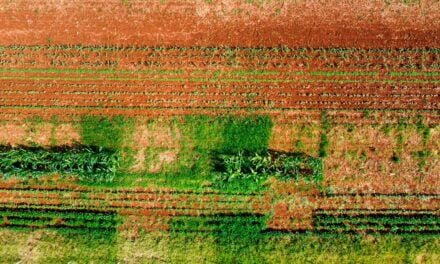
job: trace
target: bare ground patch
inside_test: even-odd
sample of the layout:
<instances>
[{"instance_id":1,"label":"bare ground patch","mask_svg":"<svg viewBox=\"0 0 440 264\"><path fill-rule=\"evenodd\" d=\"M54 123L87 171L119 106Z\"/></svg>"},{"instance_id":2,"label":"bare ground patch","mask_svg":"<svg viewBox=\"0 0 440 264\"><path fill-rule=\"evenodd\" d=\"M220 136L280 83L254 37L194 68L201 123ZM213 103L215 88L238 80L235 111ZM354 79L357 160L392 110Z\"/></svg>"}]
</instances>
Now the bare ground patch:
<instances>
[{"instance_id":1,"label":"bare ground patch","mask_svg":"<svg viewBox=\"0 0 440 264\"><path fill-rule=\"evenodd\" d=\"M408 128L403 131L403 144L398 144L398 131L392 131L387 135L379 129L371 126L359 126L352 133L341 127L335 127L329 134L329 157L325 159L325 174L326 184L335 188L335 190L344 192L351 191L376 192L390 193L397 192L439 192L439 168L438 159L434 157L427 157L425 166L421 171L420 166L421 159L414 154L424 149L421 136L415 128ZM393 161L393 157L399 155L399 162Z\"/></svg>"},{"instance_id":2,"label":"bare ground patch","mask_svg":"<svg viewBox=\"0 0 440 264\"><path fill-rule=\"evenodd\" d=\"M272 130L271 137L269 143L269 148L275 150L279 151L298 152L303 152L309 155L316 156L318 152L320 139L320 127L316 124L299 123L297 124L275 124Z\"/></svg>"},{"instance_id":3,"label":"bare ground patch","mask_svg":"<svg viewBox=\"0 0 440 264\"><path fill-rule=\"evenodd\" d=\"M148 171L152 173L156 173L161 171L164 164L171 163L176 160L178 154L180 149L180 144L181 134L172 124L169 120L164 119L156 122L147 124L143 123L136 126L133 139L133 144L131 147L135 150L134 160L134 164L131 169L134 172Z\"/></svg>"},{"instance_id":4,"label":"bare ground patch","mask_svg":"<svg viewBox=\"0 0 440 264\"><path fill-rule=\"evenodd\" d=\"M53 145L71 145L76 142L80 142L81 138L79 130L69 123L55 124L47 122L38 123L20 122L12 122L0 124L0 144L13 145L11 146L24 145L37 145L45 147Z\"/></svg>"}]
</instances>

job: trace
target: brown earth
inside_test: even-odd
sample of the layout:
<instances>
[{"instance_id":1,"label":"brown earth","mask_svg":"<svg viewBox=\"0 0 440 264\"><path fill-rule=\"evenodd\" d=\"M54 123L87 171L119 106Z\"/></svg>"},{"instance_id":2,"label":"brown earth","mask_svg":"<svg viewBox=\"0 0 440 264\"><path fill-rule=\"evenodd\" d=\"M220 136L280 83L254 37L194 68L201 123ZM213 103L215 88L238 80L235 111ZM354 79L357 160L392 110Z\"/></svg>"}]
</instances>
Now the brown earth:
<instances>
[{"instance_id":1,"label":"brown earth","mask_svg":"<svg viewBox=\"0 0 440 264\"><path fill-rule=\"evenodd\" d=\"M26 44L41 44L128 45L212 46L277 46L281 45L311 47L440 47L440 2L434 0L418 1L383 0L353 1L348 0L260 1L242 1L220 0L216 1L190 0L169 1L113 0L71 1L47 0L20 0L16 1L0 0L0 23L1 45Z\"/></svg>"},{"instance_id":2,"label":"brown earth","mask_svg":"<svg viewBox=\"0 0 440 264\"><path fill-rule=\"evenodd\" d=\"M174 128L169 122L169 120L163 119L158 119L156 122L148 124L149 123L139 123L135 129L131 147L135 150L134 163L131 169L134 172L139 172L147 170L152 173L157 173L161 171L164 165L175 161L180 150L180 142L181 136L179 131Z\"/></svg>"},{"instance_id":3,"label":"brown earth","mask_svg":"<svg viewBox=\"0 0 440 264\"><path fill-rule=\"evenodd\" d=\"M394 128L387 136L380 128L369 126L357 126L353 132L348 132L346 128L340 126L332 129L329 135L329 155L325 160L325 173L326 185L333 187L336 192L393 193L410 193L414 192L427 193L439 193L440 171L440 165L438 161L438 155L434 151L426 160L426 166L420 171L420 158L416 157L414 153L425 150L427 147L423 145L421 136L415 128L406 128L403 133L404 142L400 154L397 142L398 135ZM392 160L393 154L400 156L400 163ZM434 143L438 138L430 138ZM431 129L434 131L439 129Z\"/></svg>"},{"instance_id":4,"label":"brown earth","mask_svg":"<svg viewBox=\"0 0 440 264\"><path fill-rule=\"evenodd\" d=\"M0 124L0 143L2 144L14 146L21 145L33 145L35 144L46 147L53 145L71 145L81 140L81 138L78 129L74 127L71 123L63 123L55 125L55 124L45 122L37 123L19 121L21 122L7 122Z\"/></svg>"}]
</instances>

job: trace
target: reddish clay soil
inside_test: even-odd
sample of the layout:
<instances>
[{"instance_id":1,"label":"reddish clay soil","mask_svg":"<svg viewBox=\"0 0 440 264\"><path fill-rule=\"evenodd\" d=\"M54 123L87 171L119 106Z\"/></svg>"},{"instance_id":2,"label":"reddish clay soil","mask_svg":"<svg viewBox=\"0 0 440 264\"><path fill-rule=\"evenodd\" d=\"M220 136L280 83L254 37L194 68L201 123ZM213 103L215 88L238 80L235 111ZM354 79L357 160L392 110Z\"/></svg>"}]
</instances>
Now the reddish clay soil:
<instances>
[{"instance_id":1,"label":"reddish clay soil","mask_svg":"<svg viewBox=\"0 0 440 264\"><path fill-rule=\"evenodd\" d=\"M213 46L276 46L280 45L310 47L440 47L440 2L435 0L415 1L405 4L401 1L370 0L350 1L333 0L277 1L268 1L251 3L247 1L215 0L210 3L203 0L147 0L91 0L87 1L77 0L62 1L58 0L20 0L16 1L0 0L0 22L1 45L25 44L74 44L101 45L105 44L128 45Z\"/></svg>"}]
</instances>

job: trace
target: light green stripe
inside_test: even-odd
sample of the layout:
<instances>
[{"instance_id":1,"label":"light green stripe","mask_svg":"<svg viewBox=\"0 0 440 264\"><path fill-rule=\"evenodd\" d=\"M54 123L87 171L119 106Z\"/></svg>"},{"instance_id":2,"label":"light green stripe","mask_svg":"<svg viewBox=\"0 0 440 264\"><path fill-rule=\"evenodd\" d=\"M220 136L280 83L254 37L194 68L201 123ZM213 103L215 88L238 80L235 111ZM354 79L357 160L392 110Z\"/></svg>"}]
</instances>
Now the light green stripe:
<instances>
[{"instance_id":1,"label":"light green stripe","mask_svg":"<svg viewBox=\"0 0 440 264\"><path fill-rule=\"evenodd\" d=\"M440 76L440 72L389 72L388 75L391 76L411 76Z\"/></svg>"},{"instance_id":2,"label":"light green stripe","mask_svg":"<svg viewBox=\"0 0 440 264\"><path fill-rule=\"evenodd\" d=\"M15 73L66 73L89 74L165 74L163 75L181 74L188 73L183 70L139 70L135 71L127 70L103 69L92 70L90 69L58 69L56 68L40 69L6 68L0 68L0 72ZM220 71L198 70L188 72L190 74L214 74L215 76L224 75L278 75L276 74L284 75L299 75L322 76L378 76L380 72L367 72L357 71L353 72L327 71L314 71L310 72L302 71L280 72L274 71L254 70L250 71L240 71L224 72Z\"/></svg>"},{"instance_id":3,"label":"light green stripe","mask_svg":"<svg viewBox=\"0 0 440 264\"><path fill-rule=\"evenodd\" d=\"M33 77L11 76L0 76L0 80L49 80L72 81L142 81L153 81L164 82L168 81L183 82L241 82L264 83L320 83L318 82L327 83L386 83L390 84L395 83L440 83L440 80L342 80L322 79L318 80L312 79L301 79L297 80L285 79L233 79L211 78L138 78L100 77L91 77L87 78L81 77Z\"/></svg>"},{"instance_id":4,"label":"light green stripe","mask_svg":"<svg viewBox=\"0 0 440 264\"><path fill-rule=\"evenodd\" d=\"M59 69L55 68L41 69L33 69L11 68L0 68L0 72L23 73L67 73L90 74L146 74L182 74L186 73L182 70L143 70L135 71L125 70L103 69L94 70L88 69Z\"/></svg>"}]
</instances>

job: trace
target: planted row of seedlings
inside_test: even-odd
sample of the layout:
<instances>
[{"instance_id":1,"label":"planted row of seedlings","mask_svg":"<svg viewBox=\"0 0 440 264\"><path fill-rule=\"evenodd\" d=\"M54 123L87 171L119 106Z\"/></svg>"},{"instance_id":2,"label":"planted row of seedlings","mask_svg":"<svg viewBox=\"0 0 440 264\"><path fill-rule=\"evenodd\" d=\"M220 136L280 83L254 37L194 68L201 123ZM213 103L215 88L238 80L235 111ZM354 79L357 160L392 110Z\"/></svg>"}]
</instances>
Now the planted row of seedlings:
<instances>
[{"instance_id":1,"label":"planted row of seedlings","mask_svg":"<svg viewBox=\"0 0 440 264\"><path fill-rule=\"evenodd\" d=\"M0 226L9 227L19 227L42 228L53 228L94 229L115 229L117 226L119 221L116 214L113 212L97 212L74 210L58 210L54 209L10 208L0 207Z\"/></svg>"},{"instance_id":2,"label":"planted row of seedlings","mask_svg":"<svg viewBox=\"0 0 440 264\"><path fill-rule=\"evenodd\" d=\"M290 199L290 203L283 202L279 202L274 205L274 214L268 224L270 229L276 230L297 231L342 232L399 232L403 233L410 232L435 233L440 233L440 197L437 195L426 195L422 196L415 194L387 195L389 194L373 195L340 195L336 196L314 195L307 194Z\"/></svg>"},{"instance_id":3,"label":"planted row of seedlings","mask_svg":"<svg viewBox=\"0 0 440 264\"><path fill-rule=\"evenodd\" d=\"M4 59L13 58L19 58L31 60L36 58L50 60L57 59L64 60L78 57L83 60L96 58L106 61L119 62L129 58L143 59L148 58L183 60L189 60L198 58L216 60L229 60L232 58L239 58L247 60L256 60L260 61L269 60L304 60L305 64L311 61L339 61L347 63L351 61L363 63L370 62L376 63L381 62L392 62L396 64L400 64L405 63L409 64L423 62L421 63L438 62L440 55L437 49L363 49L308 49L274 48L270 49L260 48L239 48L217 47L191 47L187 48L171 47L90 47L79 46L74 48L62 46L23 46L19 47L1 47L1 54Z\"/></svg>"},{"instance_id":4,"label":"planted row of seedlings","mask_svg":"<svg viewBox=\"0 0 440 264\"><path fill-rule=\"evenodd\" d=\"M264 211L269 209L270 205L260 201L251 202L251 196L246 200L240 198L230 197L226 200L221 201L219 197L214 198L202 195L182 194L173 196L156 194L143 195L135 194L122 194L122 198L115 194L107 193L102 195L91 193L87 195L63 191L51 192L38 191L8 190L0 193L0 214L4 221L0 224L7 227L17 226L42 227L51 227L96 228L100 226L104 228L115 228L120 225L122 229L130 227L144 227L151 232L151 227L155 226L161 230L167 230L163 226L175 217L203 217L211 215L260 214ZM114 220L117 214L119 221Z\"/></svg>"},{"instance_id":5,"label":"planted row of seedlings","mask_svg":"<svg viewBox=\"0 0 440 264\"><path fill-rule=\"evenodd\" d=\"M249 70L255 75L268 73L255 71L255 69L273 70L278 73L296 69L303 70L308 70L312 69L348 71L357 74L364 75L366 70L387 70L404 71L403 75L399 74L391 76L418 76L411 72L428 71L424 76L435 76L440 68L439 55L433 51L427 51L422 55L415 55L411 53L399 55L376 52L368 56L362 55L339 55L323 50L307 55L259 55L255 54L245 55L231 51L221 54L213 54L206 57L200 54L186 54L182 52L177 55L166 55L163 51L156 54L146 53L122 53L100 52L90 54L84 51L51 53L42 51L34 53L14 52L8 52L6 48L0 55L0 65L9 68L24 68L28 67L40 69L47 68L58 68L53 70L61 72L65 69L101 69L132 69L152 71L152 69L169 71L167 70L203 70L207 68L214 68L218 69L227 68ZM337 72L334 76L339 76Z\"/></svg>"},{"instance_id":6,"label":"planted row of seedlings","mask_svg":"<svg viewBox=\"0 0 440 264\"><path fill-rule=\"evenodd\" d=\"M417 211L405 211L388 213L387 211L364 214L362 211L357 214L346 214L339 212L336 216L327 211L323 211L315 214L313 222L316 230L325 231L341 232L354 231L388 232L412 232L435 233L440 233L440 216L438 212L433 211L425 213L420 213Z\"/></svg>"},{"instance_id":7,"label":"planted row of seedlings","mask_svg":"<svg viewBox=\"0 0 440 264\"><path fill-rule=\"evenodd\" d=\"M51 189L44 186L32 189L11 185L0 192L0 213L3 219L2 226L25 226L36 227L51 226L94 228L103 222L103 227L115 226L116 221L122 230L132 228L144 228L148 231L157 230L170 230L182 232L222 232L223 227L234 223L261 231L266 230L297 231L303 230L333 232L369 231L374 232L416 232L435 233L439 231L440 207L440 197L433 195L352 195L324 196L318 193L310 195L299 193L287 203L280 203L272 200L271 196L234 195L182 193L174 193L170 190L160 192L156 190L123 190L117 191L106 189L97 192L92 188L73 191L68 188ZM120 217L113 221L116 214ZM273 213L271 220L267 218Z\"/></svg>"}]
</instances>

